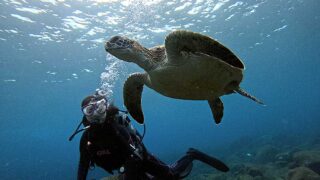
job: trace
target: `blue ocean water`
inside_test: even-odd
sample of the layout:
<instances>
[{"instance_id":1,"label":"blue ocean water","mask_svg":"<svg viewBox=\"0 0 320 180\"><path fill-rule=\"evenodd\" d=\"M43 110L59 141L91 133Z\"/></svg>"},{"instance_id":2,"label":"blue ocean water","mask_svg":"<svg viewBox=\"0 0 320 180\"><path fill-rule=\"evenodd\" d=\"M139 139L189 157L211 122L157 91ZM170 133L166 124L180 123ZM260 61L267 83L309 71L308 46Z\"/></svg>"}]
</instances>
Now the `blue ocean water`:
<instances>
[{"instance_id":1,"label":"blue ocean water","mask_svg":"<svg viewBox=\"0 0 320 180\"><path fill-rule=\"evenodd\" d=\"M104 41L114 35L124 35L135 39L147 48L162 44L166 35L175 29L185 29L209 35L228 47L244 61L246 67L244 79L241 85L244 89L264 101L267 106L263 107L237 94L222 96L225 108L222 123L218 125L214 123L207 101L194 101L178 100L165 97L145 87L143 94L143 108L145 115L147 131L144 141L149 150L165 161L172 162L169 157L183 154L190 147L206 150L224 147L241 137L253 138L263 136L282 134L293 135L297 138L306 139L319 135L320 125L319 99L320 85L320 48L320 0L255 0L247 1L225 0L181 0L175 1L153 0L69 0L41 0L37 1L15 0L2 0L0 4L0 126L0 179L75 179L79 155L79 135L70 143L68 138L82 117L80 106L82 99L99 88L106 90L116 105L123 109L122 85L130 73L143 71L137 65L121 61L107 54L104 49ZM98 170L90 172L90 177L98 179L108 174ZM229 154L216 154L218 158ZM141 132L142 127L135 124Z\"/></svg>"}]
</instances>

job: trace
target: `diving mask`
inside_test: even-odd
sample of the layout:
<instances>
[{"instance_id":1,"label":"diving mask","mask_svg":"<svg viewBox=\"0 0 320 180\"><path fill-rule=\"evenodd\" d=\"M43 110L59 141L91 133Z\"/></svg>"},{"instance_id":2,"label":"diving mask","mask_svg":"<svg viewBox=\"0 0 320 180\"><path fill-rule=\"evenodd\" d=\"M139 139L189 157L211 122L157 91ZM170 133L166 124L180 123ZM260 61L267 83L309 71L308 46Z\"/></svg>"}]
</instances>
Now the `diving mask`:
<instances>
[{"instance_id":1,"label":"diving mask","mask_svg":"<svg viewBox=\"0 0 320 180\"><path fill-rule=\"evenodd\" d=\"M99 100L95 100L89 101L91 102L82 109L82 110L84 114L87 118L90 123L94 122L103 123L105 119L106 116L107 102L104 98Z\"/></svg>"}]
</instances>

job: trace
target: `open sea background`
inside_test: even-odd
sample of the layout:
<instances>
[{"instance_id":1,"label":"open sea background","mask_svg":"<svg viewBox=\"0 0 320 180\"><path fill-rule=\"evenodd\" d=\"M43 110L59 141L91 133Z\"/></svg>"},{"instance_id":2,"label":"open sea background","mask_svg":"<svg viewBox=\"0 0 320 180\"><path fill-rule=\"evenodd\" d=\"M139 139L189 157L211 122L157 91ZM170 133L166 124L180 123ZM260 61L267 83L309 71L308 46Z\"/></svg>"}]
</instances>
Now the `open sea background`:
<instances>
[{"instance_id":1,"label":"open sea background","mask_svg":"<svg viewBox=\"0 0 320 180\"><path fill-rule=\"evenodd\" d=\"M251 138L278 135L292 135L298 139L305 140L320 136L320 126L320 58L320 0L251 0L247 1L229 0L181 0L175 1L153 0L37 0L1 0L0 5L0 143L0 179L75 179L79 155L78 147L80 135L69 143L68 138L82 117L80 103L84 97L94 92L98 88L106 90L116 105L123 109L122 85L130 73L143 71L137 65L121 61L107 54L104 49L104 41L115 35L125 35L138 41L146 47L163 44L166 35L176 29L185 29L209 35L228 47L244 61L246 67L244 79L241 86L250 93L263 100L267 106L263 107L237 94L233 94L222 97L225 107L222 123L217 126L214 122L207 101L194 101L178 100L165 97L145 87L143 94L143 108L145 115L147 131L144 141L149 150L168 163L172 162L179 157L190 147L195 147L221 158L230 156L214 150L225 147L242 137ZM97 168L89 173L90 178L100 179L108 174ZM143 127L135 124L141 132Z\"/></svg>"}]
</instances>

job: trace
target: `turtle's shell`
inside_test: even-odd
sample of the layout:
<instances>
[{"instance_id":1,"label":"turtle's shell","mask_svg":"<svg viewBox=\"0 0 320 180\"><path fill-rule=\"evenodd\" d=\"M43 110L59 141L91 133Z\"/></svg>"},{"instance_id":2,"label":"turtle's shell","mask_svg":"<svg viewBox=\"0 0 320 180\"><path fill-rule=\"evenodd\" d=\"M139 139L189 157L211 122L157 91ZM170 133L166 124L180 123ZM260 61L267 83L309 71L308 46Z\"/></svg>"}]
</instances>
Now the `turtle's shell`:
<instances>
[{"instance_id":1,"label":"turtle's shell","mask_svg":"<svg viewBox=\"0 0 320 180\"><path fill-rule=\"evenodd\" d=\"M157 67L148 72L150 83L146 83L149 87L166 96L180 99L203 100L213 99L220 96L231 93L234 89L238 88L241 81L242 82L244 66L241 60L236 56L227 48L210 37L197 33L186 31L176 31L166 36L165 45L166 58L163 59L163 62L159 62ZM159 50L159 52L164 52Z\"/></svg>"}]
</instances>

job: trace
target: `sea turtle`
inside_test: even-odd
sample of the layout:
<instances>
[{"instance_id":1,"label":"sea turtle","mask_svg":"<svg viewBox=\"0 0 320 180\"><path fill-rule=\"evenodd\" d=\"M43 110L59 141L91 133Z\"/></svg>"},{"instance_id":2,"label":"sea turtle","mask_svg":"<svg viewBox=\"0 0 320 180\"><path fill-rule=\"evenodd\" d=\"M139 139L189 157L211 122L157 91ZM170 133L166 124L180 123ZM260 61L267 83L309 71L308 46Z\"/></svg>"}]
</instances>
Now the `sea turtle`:
<instances>
[{"instance_id":1,"label":"sea turtle","mask_svg":"<svg viewBox=\"0 0 320 180\"><path fill-rule=\"evenodd\" d=\"M145 73L134 73L129 76L125 82L123 89L123 93L124 103L130 114L137 122L144 123L144 118L141 105L141 97L144 84L159 93L165 96L178 99L195 100L208 100L214 118L216 123L220 123L223 115L223 103L219 97L228 94L236 92L253 100L258 103L263 104L261 101L242 90L239 85L243 78L244 65L238 57L227 48L215 40L205 35L189 31L181 30L176 30L166 36L164 45L154 47L149 49L142 46L138 42L122 36L115 36L105 42L105 50L119 59L129 62L135 63L145 70Z\"/></svg>"}]
</instances>

